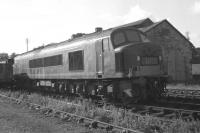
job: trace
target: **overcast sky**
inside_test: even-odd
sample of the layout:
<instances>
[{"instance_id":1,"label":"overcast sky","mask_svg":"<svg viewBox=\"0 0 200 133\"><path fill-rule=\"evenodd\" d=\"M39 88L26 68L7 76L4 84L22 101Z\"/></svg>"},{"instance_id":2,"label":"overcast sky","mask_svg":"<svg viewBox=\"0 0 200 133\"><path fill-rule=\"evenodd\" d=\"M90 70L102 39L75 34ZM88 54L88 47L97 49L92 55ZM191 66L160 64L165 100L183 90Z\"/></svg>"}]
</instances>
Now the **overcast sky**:
<instances>
[{"instance_id":1,"label":"overcast sky","mask_svg":"<svg viewBox=\"0 0 200 133\"><path fill-rule=\"evenodd\" d=\"M0 53L5 52L10 54L14 52L19 54L26 51L26 38L29 38L29 50L39 46L48 44L50 43L63 41L70 38L71 34L79 32L87 33L94 32L95 27L102 27L104 29L131 22L148 17L155 21L166 19L176 27L180 31L184 34L188 31L193 44L200 47L200 0L0 0Z\"/></svg>"}]
</instances>

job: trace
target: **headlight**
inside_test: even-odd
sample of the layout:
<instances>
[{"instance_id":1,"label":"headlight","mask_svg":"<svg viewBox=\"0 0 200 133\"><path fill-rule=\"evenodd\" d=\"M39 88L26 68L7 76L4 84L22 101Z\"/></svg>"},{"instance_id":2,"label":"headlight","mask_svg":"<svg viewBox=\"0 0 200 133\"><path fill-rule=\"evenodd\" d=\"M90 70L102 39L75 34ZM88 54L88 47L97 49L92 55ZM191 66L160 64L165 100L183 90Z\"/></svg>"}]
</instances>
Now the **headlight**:
<instances>
[{"instance_id":1,"label":"headlight","mask_svg":"<svg viewBox=\"0 0 200 133\"><path fill-rule=\"evenodd\" d=\"M137 56L137 61L140 61L140 56Z\"/></svg>"},{"instance_id":2,"label":"headlight","mask_svg":"<svg viewBox=\"0 0 200 133\"><path fill-rule=\"evenodd\" d=\"M162 59L162 56L159 56L159 61L163 60Z\"/></svg>"}]
</instances>

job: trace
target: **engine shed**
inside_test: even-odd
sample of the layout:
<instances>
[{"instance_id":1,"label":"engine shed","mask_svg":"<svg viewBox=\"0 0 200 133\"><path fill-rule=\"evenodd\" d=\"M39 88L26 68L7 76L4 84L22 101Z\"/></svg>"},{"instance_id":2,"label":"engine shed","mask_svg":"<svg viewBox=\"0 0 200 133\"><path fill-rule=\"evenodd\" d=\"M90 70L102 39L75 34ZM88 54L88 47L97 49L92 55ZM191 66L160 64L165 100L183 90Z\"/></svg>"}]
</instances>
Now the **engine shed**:
<instances>
[{"instance_id":1,"label":"engine shed","mask_svg":"<svg viewBox=\"0 0 200 133\"><path fill-rule=\"evenodd\" d=\"M169 81L182 82L188 81L191 80L192 76L192 71L190 60L191 62L194 47L192 43L179 31L167 20L163 20L158 22L153 22L151 19L148 18L124 25L125 26L132 26L137 28L144 32L151 41L161 46L163 51L163 65L165 73L169 76Z\"/></svg>"}]
</instances>

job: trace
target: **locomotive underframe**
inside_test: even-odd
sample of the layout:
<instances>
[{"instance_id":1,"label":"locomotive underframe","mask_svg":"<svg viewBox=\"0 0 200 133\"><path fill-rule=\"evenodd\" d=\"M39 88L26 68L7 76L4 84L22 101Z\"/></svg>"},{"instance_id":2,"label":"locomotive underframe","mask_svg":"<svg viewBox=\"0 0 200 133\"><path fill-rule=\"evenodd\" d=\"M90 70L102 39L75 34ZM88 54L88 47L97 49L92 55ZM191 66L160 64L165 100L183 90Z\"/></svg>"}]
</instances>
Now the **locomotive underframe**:
<instances>
[{"instance_id":1,"label":"locomotive underframe","mask_svg":"<svg viewBox=\"0 0 200 133\"><path fill-rule=\"evenodd\" d=\"M149 101L149 99L154 100L155 100L164 94L166 82L165 77L139 77L129 78L101 79L103 78L97 79L45 79L47 80L41 79L29 79L28 77L24 76L19 78L19 76L16 80L17 86L17 88L31 89L35 88L41 91L49 91L56 92L68 95L79 96L86 98L91 98L95 99L99 97L101 97L109 101L128 103L132 102L136 103L137 102Z\"/></svg>"}]
</instances>

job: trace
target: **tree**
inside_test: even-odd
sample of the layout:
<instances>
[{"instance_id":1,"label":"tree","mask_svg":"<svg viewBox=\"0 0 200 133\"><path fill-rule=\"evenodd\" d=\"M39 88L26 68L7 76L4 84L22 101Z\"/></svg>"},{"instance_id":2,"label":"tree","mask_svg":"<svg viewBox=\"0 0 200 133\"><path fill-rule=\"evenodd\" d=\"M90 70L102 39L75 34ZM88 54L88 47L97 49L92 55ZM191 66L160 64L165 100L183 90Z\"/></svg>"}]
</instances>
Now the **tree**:
<instances>
[{"instance_id":1,"label":"tree","mask_svg":"<svg viewBox=\"0 0 200 133\"><path fill-rule=\"evenodd\" d=\"M15 58L17 55L14 51L10 56L11 59Z\"/></svg>"},{"instance_id":2,"label":"tree","mask_svg":"<svg viewBox=\"0 0 200 133\"><path fill-rule=\"evenodd\" d=\"M86 34L84 33L75 33L77 34L72 34L71 39L75 39L76 38L81 37Z\"/></svg>"}]
</instances>

